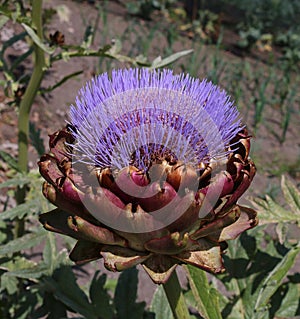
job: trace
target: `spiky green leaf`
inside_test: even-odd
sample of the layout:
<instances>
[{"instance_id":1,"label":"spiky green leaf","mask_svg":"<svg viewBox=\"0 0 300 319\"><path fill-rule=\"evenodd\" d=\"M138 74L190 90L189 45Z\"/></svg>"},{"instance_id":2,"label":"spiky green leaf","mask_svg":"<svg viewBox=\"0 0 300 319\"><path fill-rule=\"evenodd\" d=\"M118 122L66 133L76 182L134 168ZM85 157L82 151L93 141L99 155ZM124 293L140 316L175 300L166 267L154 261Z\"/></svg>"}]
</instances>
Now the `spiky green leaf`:
<instances>
[{"instance_id":1,"label":"spiky green leaf","mask_svg":"<svg viewBox=\"0 0 300 319\"><path fill-rule=\"evenodd\" d=\"M58 300L64 304L75 312L81 315L85 318L94 319L99 319L99 309L96 313L94 308L90 302L89 302L88 298L82 289L78 285L75 277L70 267L62 266L54 273L52 277L43 278L42 281L43 285L42 286L44 290L52 294Z\"/></svg>"},{"instance_id":2,"label":"spiky green leaf","mask_svg":"<svg viewBox=\"0 0 300 319\"><path fill-rule=\"evenodd\" d=\"M291 181L291 180L284 176L282 176L281 185L282 190L286 201L289 206L290 206L293 213L300 219L300 192L296 187Z\"/></svg>"},{"instance_id":3,"label":"spiky green leaf","mask_svg":"<svg viewBox=\"0 0 300 319\"><path fill-rule=\"evenodd\" d=\"M39 211L40 203L39 199L34 199L26 202L8 210L7 210L1 214L0 213L0 218L4 220L5 219L13 220L13 219L17 218L22 219L25 215L33 213L37 213Z\"/></svg>"},{"instance_id":4,"label":"spiky green leaf","mask_svg":"<svg viewBox=\"0 0 300 319\"><path fill-rule=\"evenodd\" d=\"M258 312L264 309L267 305L271 297L276 291L281 284L283 279L293 265L296 257L300 251L300 244L290 250L282 259L277 265L268 275L263 281L256 300L255 309Z\"/></svg>"},{"instance_id":5,"label":"spiky green leaf","mask_svg":"<svg viewBox=\"0 0 300 319\"><path fill-rule=\"evenodd\" d=\"M268 195L265 196L265 199L251 197L249 199L258 213L259 218L262 223L280 223L295 222L300 225L300 192L292 182L286 177L282 176L281 184L281 188L286 202L285 208L279 204ZM289 205L290 209L286 208Z\"/></svg>"},{"instance_id":6,"label":"spiky green leaf","mask_svg":"<svg viewBox=\"0 0 300 319\"><path fill-rule=\"evenodd\" d=\"M3 188L17 187L18 186L21 188L25 185L30 183L31 179L29 176L17 173L16 177L9 179L6 181L0 184L0 189Z\"/></svg>"},{"instance_id":7,"label":"spiky green leaf","mask_svg":"<svg viewBox=\"0 0 300 319\"><path fill-rule=\"evenodd\" d=\"M111 298L107 290L104 288L106 280L106 275L104 274L100 275L99 271L97 271L94 276L90 286L90 298L93 305L95 309L96 312L98 310L96 309L101 309L101 316L104 318L110 319L114 317L114 309Z\"/></svg>"},{"instance_id":8,"label":"spiky green leaf","mask_svg":"<svg viewBox=\"0 0 300 319\"><path fill-rule=\"evenodd\" d=\"M42 240L44 240L46 232L44 230L34 233L30 233L25 235L21 237L8 242L7 244L3 245L0 246L0 255L3 255L12 254L19 251L31 248L31 247L36 246L40 244Z\"/></svg>"},{"instance_id":9,"label":"spiky green leaf","mask_svg":"<svg viewBox=\"0 0 300 319\"><path fill-rule=\"evenodd\" d=\"M145 303L136 303L137 292L138 276L138 272L136 268L131 268L122 272L119 278L118 283L116 288L115 297L114 299L118 318L127 319L138 319L142 318L145 306Z\"/></svg>"}]
</instances>

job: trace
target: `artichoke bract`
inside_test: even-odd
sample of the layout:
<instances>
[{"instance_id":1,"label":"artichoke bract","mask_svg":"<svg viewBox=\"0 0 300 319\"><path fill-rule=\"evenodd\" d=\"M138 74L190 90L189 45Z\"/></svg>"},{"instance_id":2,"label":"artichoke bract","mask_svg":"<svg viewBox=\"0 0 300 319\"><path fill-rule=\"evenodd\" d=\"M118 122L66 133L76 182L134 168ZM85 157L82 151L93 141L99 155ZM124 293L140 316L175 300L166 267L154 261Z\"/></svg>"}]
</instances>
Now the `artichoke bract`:
<instances>
[{"instance_id":1,"label":"artichoke bract","mask_svg":"<svg viewBox=\"0 0 300 319\"><path fill-rule=\"evenodd\" d=\"M257 224L256 212L251 209L238 205L237 200L248 188L255 174L255 165L249 157L250 137L241 122L238 111L225 91L205 80L201 81L184 74L176 75L170 70L152 71L144 69L113 70L111 78L106 74L96 77L82 88L70 110L70 119L67 127L49 136L50 152L42 156L39 162L40 173L44 178L43 195L58 208L40 215L40 221L47 230L74 237L78 241L70 254L70 259L79 264L103 258L105 267L112 271L119 271L141 264L155 283L165 283L178 264L190 264L216 274L224 271L222 254L226 248L226 241L235 238L241 233Z\"/></svg>"}]
</instances>

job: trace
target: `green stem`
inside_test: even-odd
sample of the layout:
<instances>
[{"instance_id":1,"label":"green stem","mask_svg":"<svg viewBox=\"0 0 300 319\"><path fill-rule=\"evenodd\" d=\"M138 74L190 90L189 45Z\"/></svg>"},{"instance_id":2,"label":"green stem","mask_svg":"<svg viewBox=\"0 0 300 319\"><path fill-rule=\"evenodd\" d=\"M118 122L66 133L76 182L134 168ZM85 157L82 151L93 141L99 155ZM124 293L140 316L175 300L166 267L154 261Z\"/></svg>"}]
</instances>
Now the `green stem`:
<instances>
[{"instance_id":1,"label":"green stem","mask_svg":"<svg viewBox=\"0 0 300 319\"><path fill-rule=\"evenodd\" d=\"M176 272L177 271L173 271L168 281L164 284L163 283L164 290L173 313L175 319L188 319L190 318L188 309L187 308L183 294L178 279Z\"/></svg>"},{"instance_id":2,"label":"green stem","mask_svg":"<svg viewBox=\"0 0 300 319\"><path fill-rule=\"evenodd\" d=\"M33 44L34 48L34 69L26 90L19 107L18 126L18 166L21 172L28 172L28 150L29 128L29 121L30 111L44 74L45 63L45 59L43 50L35 44ZM43 35L42 28L42 0L32 0L32 24L36 31L38 36L42 39ZM24 220L17 220L15 227L15 237L20 237L24 232ZM25 188L18 188L16 195L17 204L20 204L24 202L26 194Z\"/></svg>"}]
</instances>

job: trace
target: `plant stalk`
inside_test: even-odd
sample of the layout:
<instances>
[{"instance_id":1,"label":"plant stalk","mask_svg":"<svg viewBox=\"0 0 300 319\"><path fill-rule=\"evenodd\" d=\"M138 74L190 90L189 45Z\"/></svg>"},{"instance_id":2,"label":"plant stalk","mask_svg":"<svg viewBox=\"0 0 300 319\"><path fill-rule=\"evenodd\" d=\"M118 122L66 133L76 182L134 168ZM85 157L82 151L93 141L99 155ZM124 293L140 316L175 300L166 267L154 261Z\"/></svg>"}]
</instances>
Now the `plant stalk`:
<instances>
[{"instance_id":1,"label":"plant stalk","mask_svg":"<svg viewBox=\"0 0 300 319\"><path fill-rule=\"evenodd\" d=\"M173 271L169 279L163 286L165 292L169 303L173 313L175 319L188 319L190 318L188 309L186 305L185 301L180 284L179 283L176 271Z\"/></svg>"},{"instance_id":2,"label":"plant stalk","mask_svg":"<svg viewBox=\"0 0 300 319\"><path fill-rule=\"evenodd\" d=\"M45 64L45 58L43 50L34 43L33 64L33 72L19 107L18 124L18 166L20 171L25 173L28 172L28 157L29 123L29 119L31 108L38 91L44 74ZM38 36L42 39L43 35L42 22L42 0L32 0L32 24ZM24 219L16 220L15 229L15 238L22 236L24 232ZM25 202L26 191L25 187L17 189L16 198L18 204Z\"/></svg>"}]
</instances>

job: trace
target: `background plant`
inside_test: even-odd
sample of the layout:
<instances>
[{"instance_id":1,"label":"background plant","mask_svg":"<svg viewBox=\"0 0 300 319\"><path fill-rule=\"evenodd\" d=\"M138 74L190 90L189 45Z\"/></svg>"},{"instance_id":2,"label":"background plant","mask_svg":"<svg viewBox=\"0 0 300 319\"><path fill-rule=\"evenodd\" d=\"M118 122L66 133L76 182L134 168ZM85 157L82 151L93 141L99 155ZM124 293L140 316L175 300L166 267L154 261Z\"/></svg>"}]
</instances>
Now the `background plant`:
<instances>
[{"instance_id":1,"label":"background plant","mask_svg":"<svg viewBox=\"0 0 300 319\"><path fill-rule=\"evenodd\" d=\"M30 110L34 96L48 94L80 74L81 70L63 77L49 88L39 85L55 63L62 60L67 65L75 57L98 57L98 70L110 70L112 63L158 67L165 66L189 52L179 53L163 59L155 56L171 54L176 48L185 46L187 33L179 28L188 22L188 15L181 15L184 6L178 0L164 3L159 7L152 6L150 20L145 23L137 18L128 17L128 30L118 36L112 35L107 15L109 3L105 2L91 6L98 12L98 20L85 21L85 29L79 36L81 44L73 45L62 41L61 33L52 33L52 39L41 31L55 13L50 10L43 10L43 21L33 19L34 11L29 12L29 1L1 1L0 28L11 22L22 26L17 34L4 41L0 49L1 83L8 101L5 108L15 108L20 118L21 132L25 133L26 139L20 138L20 152L17 158L0 149L1 168L5 166L5 180L0 186L6 196L0 218L0 262L1 284L0 318L67 318L75 315L80 318L173 318L164 291L158 287L149 306L138 300L138 273L136 269L129 270L114 279L98 272L95 263L91 281L82 283L79 279L86 269L73 266L68 259L67 251L73 244L73 240L64 238L58 246L55 237L43 231L37 224L37 215L50 209L49 205L41 196L41 181L35 169L28 171L27 151L28 141L40 155L44 153L44 144L40 129L30 122ZM209 276L192 268L188 270L189 281L185 294L192 318L289 318L300 315L298 298L299 274L293 265L299 250L297 232L299 221L299 195L296 187L299 182L299 166L296 161L291 163L257 155L253 152L261 173L275 175L288 174L297 180L291 183L287 177L282 181L283 197L278 187L269 194L277 197L266 197L260 192L260 197L252 200L259 210L264 224L242 236L238 241L230 243L225 260L229 272L217 277ZM292 71L297 69L298 55L297 26L294 22L299 12L297 1L282 2L270 1L223 1L220 7L225 9L233 6L243 14L244 23L237 26L237 32L246 32L253 28L259 31L260 36L272 31L272 45L281 45L277 52L285 60L269 59L265 65L237 59L227 59L224 53L222 32L214 48L203 45L197 36L187 45L194 48L194 53L175 64L174 68L189 72L194 76L205 77L222 86L232 94L244 117L258 139L268 131L280 145L285 146L290 138L289 133L297 121L299 114L299 76ZM13 61L8 58L8 50L22 39L29 43L26 50ZM101 47L96 47L94 40L100 28L102 38ZM158 24L155 18L160 14L169 18ZM35 68L37 77L30 85L31 72ZM289 24L272 26L278 19ZM30 68L23 70L23 64L29 60ZM218 15L212 5L206 9ZM17 191L18 202L13 202ZM32 61L32 56L41 57ZM160 48L157 41L165 46Z\"/></svg>"}]
</instances>

